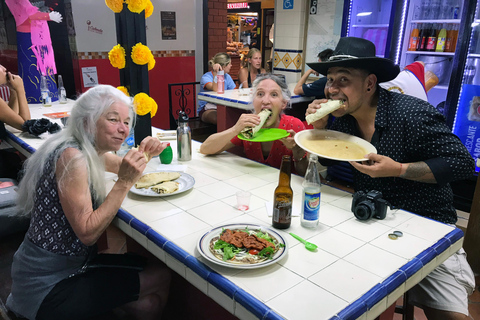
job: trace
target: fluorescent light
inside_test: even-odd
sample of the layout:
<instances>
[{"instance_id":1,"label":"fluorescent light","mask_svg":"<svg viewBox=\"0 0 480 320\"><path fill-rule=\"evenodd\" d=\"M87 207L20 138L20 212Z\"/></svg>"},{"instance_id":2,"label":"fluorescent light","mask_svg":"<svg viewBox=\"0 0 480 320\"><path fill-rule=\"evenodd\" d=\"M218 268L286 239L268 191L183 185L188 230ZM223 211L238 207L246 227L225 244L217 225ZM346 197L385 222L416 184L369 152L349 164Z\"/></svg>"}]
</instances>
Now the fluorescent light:
<instances>
[{"instance_id":1,"label":"fluorescent light","mask_svg":"<svg viewBox=\"0 0 480 320\"><path fill-rule=\"evenodd\" d=\"M356 15L358 16L368 16L372 14L372 12L361 12Z\"/></svg>"}]
</instances>

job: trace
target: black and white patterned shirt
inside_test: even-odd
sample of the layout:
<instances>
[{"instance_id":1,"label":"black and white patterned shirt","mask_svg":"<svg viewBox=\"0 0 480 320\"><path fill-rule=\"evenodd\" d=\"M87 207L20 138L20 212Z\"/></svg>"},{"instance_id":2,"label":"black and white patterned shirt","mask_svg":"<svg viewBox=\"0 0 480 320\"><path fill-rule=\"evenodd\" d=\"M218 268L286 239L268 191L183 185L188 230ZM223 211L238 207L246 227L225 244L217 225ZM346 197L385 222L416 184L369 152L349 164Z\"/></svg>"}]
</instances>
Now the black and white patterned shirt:
<instances>
[{"instance_id":1,"label":"black and white patterned shirt","mask_svg":"<svg viewBox=\"0 0 480 320\"><path fill-rule=\"evenodd\" d=\"M475 167L474 161L470 154L457 136L453 134L445 123L444 117L430 104L422 100L406 95L390 92L380 88L379 97L375 121L375 131L371 142L375 147L379 155L387 156L400 163L409 163L423 161L429 166L436 179L437 184L424 183L400 178L372 178L354 169L354 191L364 191L377 190L382 192L384 197L391 205L441 222L454 224L457 220L456 210L453 205L453 194L449 182L468 178L473 174ZM361 137L355 117L349 115L335 119L330 129L343 132Z\"/></svg>"},{"instance_id":2,"label":"black and white patterned shirt","mask_svg":"<svg viewBox=\"0 0 480 320\"><path fill-rule=\"evenodd\" d=\"M64 213L61 205L58 193L54 162L57 161L59 155L68 147L80 148L78 146L68 145L60 148L54 153L50 157L46 165L42 176L37 185L34 206L27 236L33 243L42 248L51 252L63 255L78 256L86 255L88 251L88 246L84 245L75 234Z\"/></svg>"}]
</instances>

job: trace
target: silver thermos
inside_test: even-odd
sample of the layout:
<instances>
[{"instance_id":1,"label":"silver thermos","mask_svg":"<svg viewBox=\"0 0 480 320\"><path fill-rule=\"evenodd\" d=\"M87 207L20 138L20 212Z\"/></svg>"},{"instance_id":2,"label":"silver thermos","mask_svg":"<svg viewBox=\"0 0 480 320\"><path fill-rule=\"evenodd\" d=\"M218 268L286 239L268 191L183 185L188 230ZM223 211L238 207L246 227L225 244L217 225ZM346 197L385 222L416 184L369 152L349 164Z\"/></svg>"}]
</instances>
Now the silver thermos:
<instances>
[{"instance_id":1,"label":"silver thermos","mask_svg":"<svg viewBox=\"0 0 480 320\"><path fill-rule=\"evenodd\" d=\"M188 124L189 119L185 112L181 111L180 110L178 119L177 136L177 157L178 161L191 161L192 149L191 130Z\"/></svg>"}]
</instances>

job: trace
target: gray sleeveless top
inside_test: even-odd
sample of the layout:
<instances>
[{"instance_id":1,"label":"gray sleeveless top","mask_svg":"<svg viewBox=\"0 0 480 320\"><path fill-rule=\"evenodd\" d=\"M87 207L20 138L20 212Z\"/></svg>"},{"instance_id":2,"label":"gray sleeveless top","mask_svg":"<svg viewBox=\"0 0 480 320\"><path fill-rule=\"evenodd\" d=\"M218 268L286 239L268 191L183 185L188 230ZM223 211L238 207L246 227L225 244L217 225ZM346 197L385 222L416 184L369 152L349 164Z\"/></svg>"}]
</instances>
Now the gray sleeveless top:
<instances>
[{"instance_id":1,"label":"gray sleeveless top","mask_svg":"<svg viewBox=\"0 0 480 320\"><path fill-rule=\"evenodd\" d=\"M43 300L58 282L70 276L80 272L87 259L88 253L94 249L83 244L74 233L63 212L58 196L54 164L60 154L68 147L73 147L79 149L78 145L69 144L61 147L50 157L40 180L37 186L35 202L35 207L33 211L29 229L22 243L14 256L12 266L12 277L13 281L11 293L7 299L7 308L20 316L30 319L34 319Z\"/></svg>"}]
</instances>

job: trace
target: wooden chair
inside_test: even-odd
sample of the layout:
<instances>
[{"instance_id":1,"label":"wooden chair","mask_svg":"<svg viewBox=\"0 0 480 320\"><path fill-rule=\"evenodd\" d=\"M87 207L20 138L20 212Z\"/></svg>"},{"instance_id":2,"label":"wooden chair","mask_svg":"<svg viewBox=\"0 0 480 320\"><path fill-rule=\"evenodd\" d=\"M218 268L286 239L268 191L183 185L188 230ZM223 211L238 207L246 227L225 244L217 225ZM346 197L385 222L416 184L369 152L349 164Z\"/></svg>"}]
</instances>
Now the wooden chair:
<instances>
[{"instance_id":1,"label":"wooden chair","mask_svg":"<svg viewBox=\"0 0 480 320\"><path fill-rule=\"evenodd\" d=\"M168 84L169 100L170 129L177 129L177 121L179 112L182 111L188 115L189 119L189 125L192 131L192 139L199 141L204 141L209 135L217 132L216 125L203 122L197 114L197 86L201 82L187 82L183 83L176 83Z\"/></svg>"}]
</instances>

